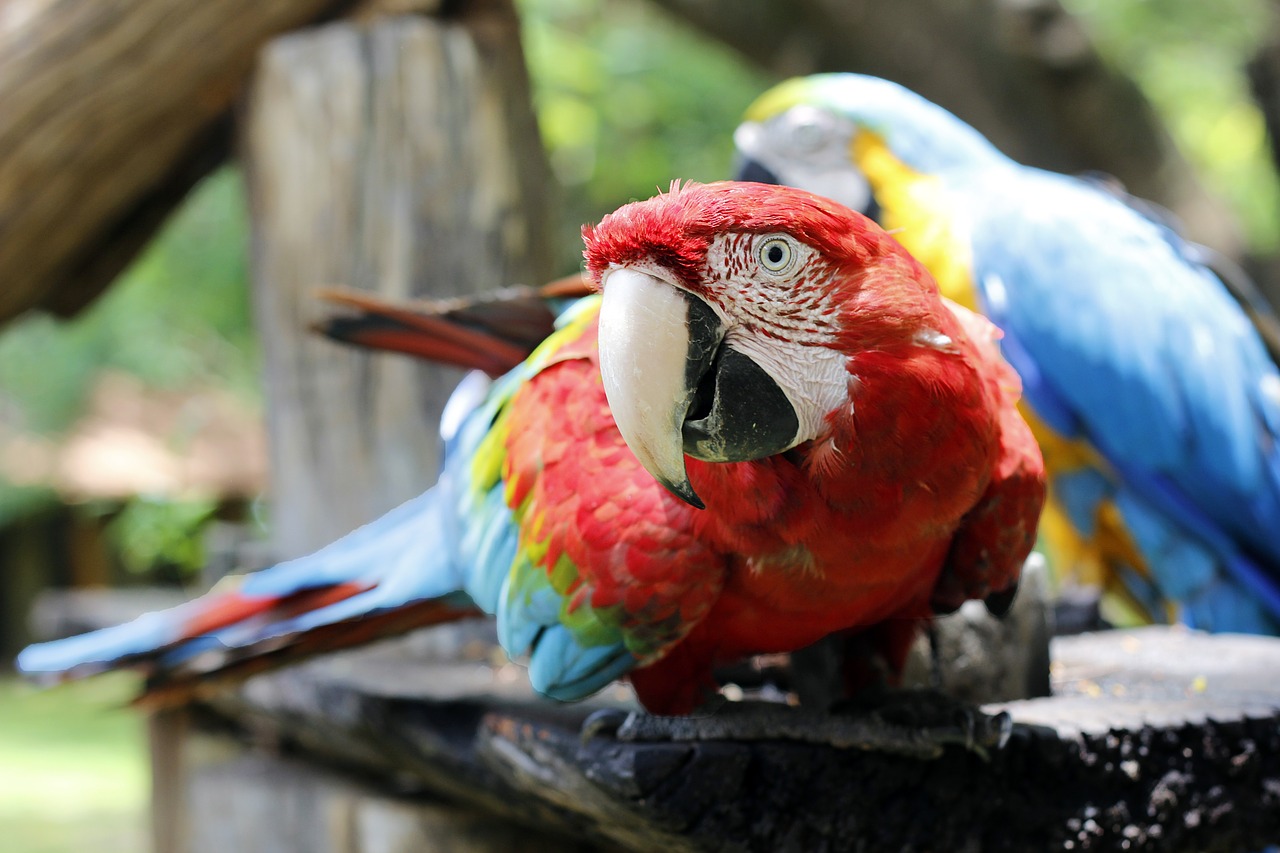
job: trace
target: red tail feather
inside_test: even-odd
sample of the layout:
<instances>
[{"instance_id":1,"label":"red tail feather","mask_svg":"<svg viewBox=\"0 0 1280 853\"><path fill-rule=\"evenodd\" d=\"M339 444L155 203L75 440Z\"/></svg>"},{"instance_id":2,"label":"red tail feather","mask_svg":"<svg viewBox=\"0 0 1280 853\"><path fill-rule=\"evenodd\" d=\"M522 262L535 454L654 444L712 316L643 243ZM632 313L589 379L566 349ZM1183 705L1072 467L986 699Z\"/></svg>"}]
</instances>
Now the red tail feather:
<instances>
[{"instance_id":1,"label":"red tail feather","mask_svg":"<svg viewBox=\"0 0 1280 853\"><path fill-rule=\"evenodd\" d=\"M539 288L511 288L478 297L398 304L358 291L334 289L321 290L317 297L355 312L327 318L314 326L315 330L335 340L367 348L392 351L468 369L479 369L494 377L503 374L521 362L553 330L555 315L549 300L583 296L590 292L589 282L579 274L551 282Z\"/></svg>"},{"instance_id":2,"label":"red tail feather","mask_svg":"<svg viewBox=\"0 0 1280 853\"><path fill-rule=\"evenodd\" d=\"M338 602L370 588L367 584L347 583L307 590L288 596L247 596L234 591L215 597L192 618L186 622L181 639L188 639L210 633L259 616L270 616L273 621L288 618Z\"/></svg>"},{"instance_id":3,"label":"red tail feather","mask_svg":"<svg viewBox=\"0 0 1280 853\"><path fill-rule=\"evenodd\" d=\"M256 674L324 653L357 647L383 638L397 636L418 628L485 615L477 609L457 607L434 600L422 600L405 606L311 629L304 634L270 638L260 643L228 650L203 661L198 657L179 669L164 671L163 678L148 684L144 692L134 701L138 706L150 709L177 706L199 696L207 696ZM363 590L358 584L340 584L277 599L271 618L286 618L342 600ZM218 616L229 617L238 603L247 618L265 614L271 607L252 609L253 599L242 597L234 603L229 596L216 604ZM204 624L222 628L239 620L209 618ZM255 599L259 605L271 599Z\"/></svg>"}]
</instances>

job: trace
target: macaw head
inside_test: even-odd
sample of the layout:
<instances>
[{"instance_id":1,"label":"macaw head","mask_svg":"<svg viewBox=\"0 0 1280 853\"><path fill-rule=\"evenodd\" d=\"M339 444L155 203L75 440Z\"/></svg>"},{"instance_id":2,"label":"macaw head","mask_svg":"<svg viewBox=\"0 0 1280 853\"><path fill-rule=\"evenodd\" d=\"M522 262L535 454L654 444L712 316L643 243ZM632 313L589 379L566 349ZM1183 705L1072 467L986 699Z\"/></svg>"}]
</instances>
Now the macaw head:
<instances>
[{"instance_id":1,"label":"macaw head","mask_svg":"<svg viewBox=\"0 0 1280 853\"><path fill-rule=\"evenodd\" d=\"M947 111L894 82L859 74L842 73L816 75L788 80L767 91L751 105L733 138L738 156L737 179L796 186L830 197L853 209L874 215L874 197L867 180L865 158L871 152L887 152L901 165L918 174L934 174L977 162L1003 157L982 135Z\"/></svg>"},{"instance_id":2,"label":"macaw head","mask_svg":"<svg viewBox=\"0 0 1280 853\"><path fill-rule=\"evenodd\" d=\"M606 396L622 436L644 467L671 491L694 506L703 507L686 474L685 455L709 462L740 462L764 458L825 435L833 412L848 412L852 406L850 359L860 349L892 347L892 338L912 335L912 319L941 305L934 282L906 252L870 220L831 201L797 189L753 183L673 184L670 192L624 206L584 232L587 271L603 293L599 324L599 358Z\"/></svg>"}]
</instances>

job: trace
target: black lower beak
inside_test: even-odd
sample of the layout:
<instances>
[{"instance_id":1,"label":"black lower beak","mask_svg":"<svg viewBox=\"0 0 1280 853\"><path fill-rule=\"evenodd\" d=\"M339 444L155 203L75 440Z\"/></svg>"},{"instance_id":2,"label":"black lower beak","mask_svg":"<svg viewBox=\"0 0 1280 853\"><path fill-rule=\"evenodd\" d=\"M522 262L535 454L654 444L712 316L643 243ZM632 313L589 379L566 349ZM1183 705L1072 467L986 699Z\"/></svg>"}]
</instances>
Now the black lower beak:
<instances>
[{"instance_id":1,"label":"black lower beak","mask_svg":"<svg viewBox=\"0 0 1280 853\"><path fill-rule=\"evenodd\" d=\"M729 346L721 345L710 368L696 385L693 400L681 429L685 454L705 461L722 462L745 461L767 457L793 445L799 428L799 423L794 407L772 377L749 357Z\"/></svg>"}]
</instances>

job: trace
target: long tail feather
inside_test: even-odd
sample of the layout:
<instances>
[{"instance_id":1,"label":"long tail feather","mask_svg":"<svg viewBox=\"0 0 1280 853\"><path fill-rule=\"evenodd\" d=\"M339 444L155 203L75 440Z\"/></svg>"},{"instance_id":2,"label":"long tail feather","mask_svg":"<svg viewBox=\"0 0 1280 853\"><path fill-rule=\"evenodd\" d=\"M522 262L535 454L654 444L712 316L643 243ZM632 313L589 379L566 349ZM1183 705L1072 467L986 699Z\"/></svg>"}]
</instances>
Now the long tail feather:
<instances>
[{"instance_id":1,"label":"long tail feather","mask_svg":"<svg viewBox=\"0 0 1280 853\"><path fill-rule=\"evenodd\" d=\"M469 369L479 369L492 376L499 375L524 359L528 353L524 348L482 331L452 322L444 316L399 306L348 291L326 291L319 294L322 299L359 310L357 314L331 317L314 326L315 330L335 340L367 348L389 350Z\"/></svg>"},{"instance_id":2,"label":"long tail feather","mask_svg":"<svg viewBox=\"0 0 1280 853\"><path fill-rule=\"evenodd\" d=\"M495 378L522 362L552 331L561 302L588 294L590 288L581 275L561 279L538 288L512 287L479 297L395 303L358 291L332 288L319 291L317 297L342 308L345 312L322 320L312 328L334 340L367 348L393 351L469 369L479 369Z\"/></svg>"},{"instance_id":3,"label":"long tail feather","mask_svg":"<svg viewBox=\"0 0 1280 853\"><path fill-rule=\"evenodd\" d=\"M453 556L449 503L438 486L315 553L238 579L235 589L219 589L172 609L147 614L129 623L75 637L34 645L23 651L16 660L20 670L37 679L61 680L126 666L146 671L158 695L182 696L196 677L240 677L318 652L351 647L417 627L480 614L463 590L464 580Z\"/></svg>"},{"instance_id":4,"label":"long tail feather","mask_svg":"<svg viewBox=\"0 0 1280 853\"><path fill-rule=\"evenodd\" d=\"M144 691L134 702L140 707L154 709L177 706L199 697L210 695L252 676L322 654L354 648L421 628L484 615L481 610L449 601L425 600L348 621L332 623L285 640L277 637L234 649L218 649L214 652L194 655L179 668L166 670L162 677L149 679Z\"/></svg>"},{"instance_id":5,"label":"long tail feather","mask_svg":"<svg viewBox=\"0 0 1280 853\"><path fill-rule=\"evenodd\" d=\"M183 643L236 625L263 624L294 617L307 610L336 603L368 588L354 583L318 587L284 595L247 595L240 591L215 591L201 598L168 610L145 614L131 622L82 635L31 646L21 652L16 662L20 671L37 678L52 677L58 680L85 676L123 665L144 665L158 655Z\"/></svg>"}]
</instances>

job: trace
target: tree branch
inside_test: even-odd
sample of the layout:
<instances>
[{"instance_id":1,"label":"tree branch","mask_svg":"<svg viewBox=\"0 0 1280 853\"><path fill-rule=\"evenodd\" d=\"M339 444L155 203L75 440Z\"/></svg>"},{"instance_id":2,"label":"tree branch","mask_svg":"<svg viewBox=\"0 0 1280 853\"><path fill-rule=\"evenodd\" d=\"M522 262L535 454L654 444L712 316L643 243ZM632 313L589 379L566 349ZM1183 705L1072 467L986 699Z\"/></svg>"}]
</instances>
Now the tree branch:
<instances>
[{"instance_id":1,"label":"tree branch","mask_svg":"<svg viewBox=\"0 0 1280 853\"><path fill-rule=\"evenodd\" d=\"M71 315L101 291L127 264L192 185L226 157L229 147L229 114L261 46L270 36L332 16L353 4L351 0L227 0L215 3L191 3L184 0L51 0L16 0L0 6L0 181L0 322L36 306Z\"/></svg>"},{"instance_id":2,"label":"tree branch","mask_svg":"<svg viewBox=\"0 0 1280 853\"><path fill-rule=\"evenodd\" d=\"M1130 192L1168 207L1184 222L1189 237L1239 258L1243 243L1239 228L1223 203L1207 193L1136 85L1102 61L1082 26L1054 0L899 0L895 4L862 0L802 0L786 3L763 0L653 0L656 4L736 49L752 62L780 76L839 70L867 73L896 80L963 117L1018 161L1058 171L1102 170L1119 178Z\"/></svg>"}]
</instances>

